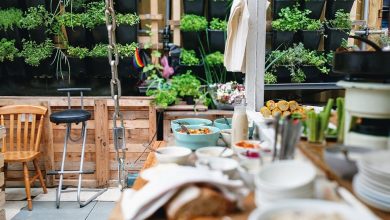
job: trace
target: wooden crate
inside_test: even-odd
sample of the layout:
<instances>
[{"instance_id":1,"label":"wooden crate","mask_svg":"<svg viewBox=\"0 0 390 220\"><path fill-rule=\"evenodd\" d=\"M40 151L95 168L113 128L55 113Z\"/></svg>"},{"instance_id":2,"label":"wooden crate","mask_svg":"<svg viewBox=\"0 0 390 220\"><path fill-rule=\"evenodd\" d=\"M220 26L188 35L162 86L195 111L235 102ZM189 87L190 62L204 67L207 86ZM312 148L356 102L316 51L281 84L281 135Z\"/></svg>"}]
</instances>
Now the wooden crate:
<instances>
[{"instance_id":1,"label":"wooden crate","mask_svg":"<svg viewBox=\"0 0 390 220\"><path fill-rule=\"evenodd\" d=\"M84 108L92 113L92 118L87 123L87 133L84 166L84 170L95 170L95 174L89 174L83 175L83 187L102 187L110 185L115 185L117 176L117 164L115 156L115 151L112 134L113 122L114 102L108 97L84 97ZM126 129L126 142L128 149L126 156L126 162L130 164L144 151L142 144L151 141L156 129L156 111L151 98L145 97L123 97L120 102L121 108L124 118L124 125ZM42 156L40 160L40 165L44 175L48 170L59 169L61 164L66 125L60 124L58 125L50 123L48 117L50 113L60 111L67 108L67 97L2 97L0 100L0 106L15 104L27 104L48 106L49 110L45 120L45 125L42 138L41 145ZM81 153L81 140L74 142L68 142L68 146L66 156L66 169L75 170L79 169L79 164ZM22 177L23 173L21 164L11 163L8 167L8 171L7 176L11 178ZM76 186L78 178L76 174L65 174L64 184L69 185ZM46 181L48 186L57 185L59 176L46 176ZM72 135L73 139L79 137L81 132L81 124L72 126ZM134 167L126 166L132 171L137 172L142 168L143 160L147 155L146 153ZM72 108L80 108L80 99L76 97L72 99ZM15 181L11 182L7 182L7 186L22 186L25 184L21 181ZM34 170L32 164L29 164L29 169ZM40 186L37 180L34 186Z\"/></svg>"}]
</instances>

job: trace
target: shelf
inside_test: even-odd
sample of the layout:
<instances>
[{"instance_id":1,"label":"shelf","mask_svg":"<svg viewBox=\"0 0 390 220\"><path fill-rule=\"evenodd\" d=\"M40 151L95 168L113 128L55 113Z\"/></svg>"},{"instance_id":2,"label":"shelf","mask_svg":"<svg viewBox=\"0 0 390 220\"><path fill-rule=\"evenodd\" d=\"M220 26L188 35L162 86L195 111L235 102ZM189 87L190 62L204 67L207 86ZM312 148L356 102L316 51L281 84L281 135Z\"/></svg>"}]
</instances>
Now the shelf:
<instances>
[{"instance_id":1,"label":"shelf","mask_svg":"<svg viewBox=\"0 0 390 220\"><path fill-rule=\"evenodd\" d=\"M337 90L344 89L336 85L336 82L331 82L329 83L294 83L274 84L265 84L264 89L266 91L286 90Z\"/></svg>"}]
</instances>

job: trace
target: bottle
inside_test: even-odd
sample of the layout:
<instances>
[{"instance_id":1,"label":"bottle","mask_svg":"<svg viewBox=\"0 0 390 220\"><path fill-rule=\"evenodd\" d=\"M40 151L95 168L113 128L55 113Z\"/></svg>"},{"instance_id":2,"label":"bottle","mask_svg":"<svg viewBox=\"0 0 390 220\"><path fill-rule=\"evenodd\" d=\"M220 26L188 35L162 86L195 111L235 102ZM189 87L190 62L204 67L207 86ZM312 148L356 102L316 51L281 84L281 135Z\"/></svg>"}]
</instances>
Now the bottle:
<instances>
[{"instance_id":1,"label":"bottle","mask_svg":"<svg viewBox=\"0 0 390 220\"><path fill-rule=\"evenodd\" d=\"M248 138L248 118L246 112L246 108L245 99L242 99L240 105L235 106L232 121L232 145L240 141L249 139Z\"/></svg>"}]
</instances>

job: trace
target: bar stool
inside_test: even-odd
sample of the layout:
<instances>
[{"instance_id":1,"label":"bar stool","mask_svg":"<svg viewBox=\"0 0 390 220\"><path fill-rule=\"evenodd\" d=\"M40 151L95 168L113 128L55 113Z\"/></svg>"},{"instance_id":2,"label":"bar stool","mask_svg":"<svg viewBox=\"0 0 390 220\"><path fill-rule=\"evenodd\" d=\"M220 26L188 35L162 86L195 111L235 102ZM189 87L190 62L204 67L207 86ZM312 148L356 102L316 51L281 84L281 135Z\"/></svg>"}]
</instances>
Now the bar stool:
<instances>
[{"instance_id":1,"label":"bar stool","mask_svg":"<svg viewBox=\"0 0 390 220\"><path fill-rule=\"evenodd\" d=\"M57 90L60 92L66 92L68 97L68 109L63 111L52 113L50 116L50 122L57 124L66 124L66 132L63 152L61 164L61 170L57 171L51 171L46 174L51 175L60 175L60 179L58 187L56 194L56 205L58 209L60 205L60 201L61 193L73 192L77 191L77 200L81 208L87 205L96 198L108 189L85 189L81 190L82 178L82 174L92 174L95 172L92 170L84 170L83 167L85 151L85 147L87 131L87 122L91 117L91 113L85 110L83 104L83 92L90 91L92 90L89 88L63 88ZM79 170L64 170L67 148L68 140L74 142L78 141L78 140L82 139L80 166ZM77 190L62 190L63 182L63 174L79 174ZM71 93L80 91L81 105L81 109L71 109ZM82 123L82 127L81 136L75 140L71 136L71 126L73 123L77 125L77 124ZM81 201L80 198L81 191L97 191L94 195L84 202Z\"/></svg>"}]
</instances>

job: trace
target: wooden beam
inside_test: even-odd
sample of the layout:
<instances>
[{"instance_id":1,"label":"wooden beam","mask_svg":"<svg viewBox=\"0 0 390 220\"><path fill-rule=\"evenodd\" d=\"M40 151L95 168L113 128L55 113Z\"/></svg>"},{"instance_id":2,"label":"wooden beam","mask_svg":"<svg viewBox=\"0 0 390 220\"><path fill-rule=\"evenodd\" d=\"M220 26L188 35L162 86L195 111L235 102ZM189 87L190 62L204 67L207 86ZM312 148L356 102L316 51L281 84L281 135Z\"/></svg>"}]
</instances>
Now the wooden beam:
<instances>
[{"instance_id":1,"label":"wooden beam","mask_svg":"<svg viewBox=\"0 0 390 220\"><path fill-rule=\"evenodd\" d=\"M95 108L94 112L95 118L95 134L96 156L96 170L97 186L102 187L108 186L109 176L109 138L108 129L109 131L108 124L108 113L107 100L95 100Z\"/></svg>"},{"instance_id":2,"label":"wooden beam","mask_svg":"<svg viewBox=\"0 0 390 220\"><path fill-rule=\"evenodd\" d=\"M149 109L149 141L152 141L155 136L157 136L158 135L155 135L157 129L156 106L153 104L152 103Z\"/></svg>"},{"instance_id":3,"label":"wooden beam","mask_svg":"<svg viewBox=\"0 0 390 220\"><path fill-rule=\"evenodd\" d=\"M54 170L54 146L53 131L52 124L49 119L51 112L52 114L51 107L49 103L50 102L45 102L44 105L48 110L44 120L43 142L44 146L41 150L43 149L43 155L45 171ZM46 185L49 187L54 185L54 176L50 175L46 175Z\"/></svg>"},{"instance_id":4,"label":"wooden beam","mask_svg":"<svg viewBox=\"0 0 390 220\"><path fill-rule=\"evenodd\" d=\"M182 0L172 0L172 5L171 9L172 13L172 22L180 24L181 12L181 8ZM171 28L173 31L173 43L176 45L181 46L181 37L180 26L174 25L172 25Z\"/></svg>"}]
</instances>

